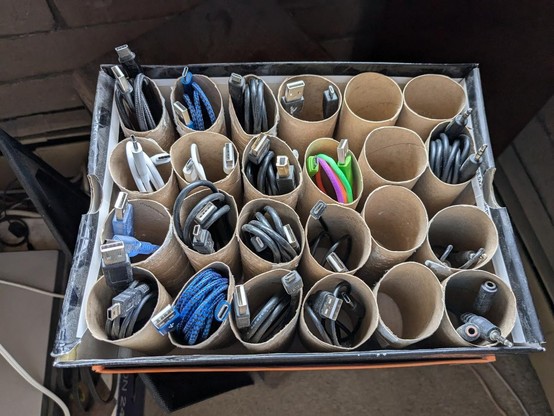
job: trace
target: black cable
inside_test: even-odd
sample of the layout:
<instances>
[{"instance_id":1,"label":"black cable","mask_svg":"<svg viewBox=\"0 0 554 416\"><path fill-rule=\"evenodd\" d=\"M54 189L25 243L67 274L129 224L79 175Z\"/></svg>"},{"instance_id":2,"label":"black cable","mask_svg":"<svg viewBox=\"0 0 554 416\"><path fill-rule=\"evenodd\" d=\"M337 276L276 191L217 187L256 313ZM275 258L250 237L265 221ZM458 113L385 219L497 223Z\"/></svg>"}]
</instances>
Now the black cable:
<instances>
[{"instance_id":1,"label":"black cable","mask_svg":"<svg viewBox=\"0 0 554 416\"><path fill-rule=\"evenodd\" d=\"M241 227L245 236L244 240L246 245L248 246L261 257L274 263L288 262L294 259L300 252L300 246L298 237L294 233L290 225L284 225L280 216L273 207L266 205L263 209L264 212L259 211L254 213L252 219ZM291 231L288 234L286 228Z\"/></svg>"},{"instance_id":2,"label":"black cable","mask_svg":"<svg viewBox=\"0 0 554 416\"><path fill-rule=\"evenodd\" d=\"M209 254L217 251L229 243L232 237L233 231L229 225L230 220L229 215L231 208L227 202L226 197L223 193L219 192L215 186L210 181L196 181L184 187L176 199L173 210L173 224L179 239L190 248L202 254ZM181 210L186 197L195 189L201 187L207 187L212 193L201 199L190 211L184 221L183 226L181 223ZM203 213L201 220L198 217L199 213Z\"/></svg>"},{"instance_id":3,"label":"black cable","mask_svg":"<svg viewBox=\"0 0 554 416\"><path fill-rule=\"evenodd\" d=\"M352 245L352 237L348 234L343 235L336 240L331 235L329 231L323 230L318 235L309 242L310 251L312 255L320 265L330 270L327 266L329 257L332 253L336 254L345 266L346 266L350 257ZM327 250L324 255L324 256L318 259L316 256L318 250L324 237L326 237L330 243ZM343 256L338 255L337 251L346 241L346 248L343 252ZM328 227L326 223L324 227Z\"/></svg>"},{"instance_id":4,"label":"black cable","mask_svg":"<svg viewBox=\"0 0 554 416\"><path fill-rule=\"evenodd\" d=\"M343 281L336 286L332 293L327 291L319 291L309 297L305 305L305 309L309 318L312 322L320 338L325 342L336 346L351 347L358 332L366 312L364 306L352 292L351 285L347 282Z\"/></svg>"},{"instance_id":5,"label":"black cable","mask_svg":"<svg viewBox=\"0 0 554 416\"><path fill-rule=\"evenodd\" d=\"M237 74L232 74L229 80L229 92L239 121L245 132L251 134L258 134L269 130L268 121L267 108L265 100L264 87L263 81L256 78L252 78L246 83L243 77Z\"/></svg>"},{"instance_id":6,"label":"black cable","mask_svg":"<svg viewBox=\"0 0 554 416\"><path fill-rule=\"evenodd\" d=\"M465 134L460 134L454 137L450 137L444 133L440 133L437 137L433 138L429 144L429 164L430 168L437 178L446 183L455 184L464 182L473 176L476 169L465 168L466 170L462 169L463 164L470 159L473 160L479 155L476 160L477 166L480 162L480 153L474 154L470 154L471 146L471 138Z\"/></svg>"}]
</instances>

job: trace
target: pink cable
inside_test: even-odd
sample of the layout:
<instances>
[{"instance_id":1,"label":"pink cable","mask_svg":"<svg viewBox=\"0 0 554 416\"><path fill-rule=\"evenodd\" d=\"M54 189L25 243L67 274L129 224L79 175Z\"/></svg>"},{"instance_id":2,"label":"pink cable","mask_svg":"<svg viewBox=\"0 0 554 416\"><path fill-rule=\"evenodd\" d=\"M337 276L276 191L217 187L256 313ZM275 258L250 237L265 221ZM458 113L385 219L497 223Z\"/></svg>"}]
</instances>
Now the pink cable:
<instances>
[{"instance_id":1,"label":"pink cable","mask_svg":"<svg viewBox=\"0 0 554 416\"><path fill-rule=\"evenodd\" d=\"M332 185L336 194L338 202L342 203L346 203L342 189L340 181L332 169L324 159L318 157L318 162L324 170Z\"/></svg>"}]
</instances>

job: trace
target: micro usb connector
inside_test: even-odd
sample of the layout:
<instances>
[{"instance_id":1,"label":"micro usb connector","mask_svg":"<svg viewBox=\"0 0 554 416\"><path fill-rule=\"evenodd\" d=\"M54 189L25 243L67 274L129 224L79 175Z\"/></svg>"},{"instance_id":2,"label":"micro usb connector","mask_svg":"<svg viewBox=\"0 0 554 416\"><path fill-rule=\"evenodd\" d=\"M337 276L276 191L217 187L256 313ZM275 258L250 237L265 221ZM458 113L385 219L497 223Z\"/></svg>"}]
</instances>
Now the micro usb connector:
<instances>
[{"instance_id":1,"label":"micro usb connector","mask_svg":"<svg viewBox=\"0 0 554 416\"><path fill-rule=\"evenodd\" d=\"M303 282L301 277L297 271L291 271L281 278L282 285L287 293L288 294L293 297L299 295L300 292L303 286Z\"/></svg>"},{"instance_id":2,"label":"micro usb connector","mask_svg":"<svg viewBox=\"0 0 554 416\"><path fill-rule=\"evenodd\" d=\"M147 295L150 290L147 284L142 283L135 287L129 287L114 297L111 305L107 311L107 318L112 321L119 317L125 317L138 306L143 298Z\"/></svg>"},{"instance_id":3,"label":"micro usb connector","mask_svg":"<svg viewBox=\"0 0 554 416\"><path fill-rule=\"evenodd\" d=\"M130 261L125 249L124 243L120 241L111 241L101 245L100 250L102 258L102 267L108 286L118 293L126 289L133 282L133 275Z\"/></svg>"},{"instance_id":4,"label":"micro usb connector","mask_svg":"<svg viewBox=\"0 0 554 416\"><path fill-rule=\"evenodd\" d=\"M281 100L283 106L286 111L293 116L298 115L301 111L303 107L304 102L304 98L303 96L305 85L304 81L299 80L299 81L290 82L285 85L285 91L284 95Z\"/></svg>"},{"instance_id":5,"label":"micro usb connector","mask_svg":"<svg viewBox=\"0 0 554 416\"><path fill-rule=\"evenodd\" d=\"M277 172L276 179L277 187L280 193L281 194L285 194L293 191L296 186L294 165L289 164L289 160L287 156L283 155L278 155L276 159L276 168Z\"/></svg>"}]
</instances>

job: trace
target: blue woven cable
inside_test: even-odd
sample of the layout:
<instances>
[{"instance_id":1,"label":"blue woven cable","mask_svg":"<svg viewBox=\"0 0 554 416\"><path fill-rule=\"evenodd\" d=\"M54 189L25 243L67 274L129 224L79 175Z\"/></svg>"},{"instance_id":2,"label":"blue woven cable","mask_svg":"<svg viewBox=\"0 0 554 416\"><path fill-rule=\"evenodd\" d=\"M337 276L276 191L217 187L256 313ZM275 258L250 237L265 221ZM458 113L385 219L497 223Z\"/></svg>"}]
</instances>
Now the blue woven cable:
<instances>
[{"instance_id":1,"label":"blue woven cable","mask_svg":"<svg viewBox=\"0 0 554 416\"><path fill-rule=\"evenodd\" d=\"M226 301L228 286L228 279L223 277L220 273L213 269L206 269L198 274L189 284L176 301L175 306L181 318L177 324L175 329L177 334L183 338L184 342L188 345L192 345L203 341L209 337L212 325L223 305L229 306Z\"/></svg>"},{"instance_id":2,"label":"blue woven cable","mask_svg":"<svg viewBox=\"0 0 554 416\"><path fill-rule=\"evenodd\" d=\"M181 80L184 90L183 99L187 108L188 108L195 130L204 130L214 124L216 120L216 116L212 106L211 105L209 100L198 83L194 82L192 77L192 73L188 72ZM209 118L209 126L204 121L202 110L202 106L203 106Z\"/></svg>"}]
</instances>

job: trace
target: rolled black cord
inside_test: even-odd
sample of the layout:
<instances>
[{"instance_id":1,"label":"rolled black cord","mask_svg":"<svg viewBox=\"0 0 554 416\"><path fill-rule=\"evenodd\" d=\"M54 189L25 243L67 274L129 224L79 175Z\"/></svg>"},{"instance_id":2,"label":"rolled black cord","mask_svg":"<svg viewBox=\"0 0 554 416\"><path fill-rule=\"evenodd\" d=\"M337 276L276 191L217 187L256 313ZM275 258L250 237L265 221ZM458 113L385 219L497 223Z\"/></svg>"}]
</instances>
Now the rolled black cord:
<instances>
[{"instance_id":1,"label":"rolled black cord","mask_svg":"<svg viewBox=\"0 0 554 416\"><path fill-rule=\"evenodd\" d=\"M333 239L331 235L328 231L323 230L309 243L310 249L312 255L321 266L326 267L328 256L335 252L346 267L346 263L347 264L350 257L352 244L352 238L348 233L342 236L336 240ZM322 258L318 259L316 256L317 251L320 247L321 242L326 236L330 243L329 247L325 254ZM337 251L344 242L348 243L342 257L338 255Z\"/></svg>"},{"instance_id":2,"label":"rolled black cord","mask_svg":"<svg viewBox=\"0 0 554 416\"><path fill-rule=\"evenodd\" d=\"M264 86L262 81L253 77L245 87L243 95L244 105L244 111L242 125L245 131L250 134L258 134L269 129L268 124L268 120L264 92Z\"/></svg>"},{"instance_id":3,"label":"rolled black cord","mask_svg":"<svg viewBox=\"0 0 554 416\"><path fill-rule=\"evenodd\" d=\"M470 155L471 143L471 138L463 133L451 140L445 133L440 133L439 136L431 140L429 144L429 165L435 176L443 182L453 184L458 184L461 176L461 165L467 160Z\"/></svg>"}]
</instances>

